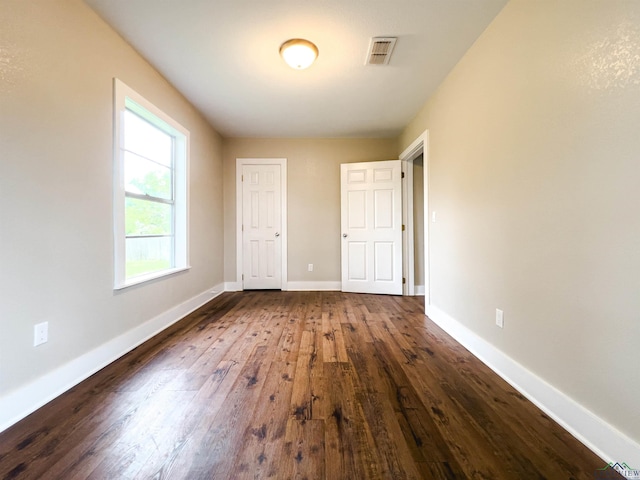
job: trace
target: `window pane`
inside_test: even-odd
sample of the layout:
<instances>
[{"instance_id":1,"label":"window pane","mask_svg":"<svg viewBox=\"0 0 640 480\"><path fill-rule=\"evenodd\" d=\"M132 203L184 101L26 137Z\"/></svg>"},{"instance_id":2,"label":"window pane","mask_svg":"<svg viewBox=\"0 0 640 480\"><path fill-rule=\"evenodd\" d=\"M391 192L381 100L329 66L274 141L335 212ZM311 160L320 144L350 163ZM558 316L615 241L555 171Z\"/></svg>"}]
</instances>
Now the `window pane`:
<instances>
[{"instance_id":1,"label":"window pane","mask_svg":"<svg viewBox=\"0 0 640 480\"><path fill-rule=\"evenodd\" d=\"M133 198L126 198L125 207L125 233L127 236L138 235L171 235L173 230L172 206L167 204L160 203L148 200L141 200Z\"/></svg>"},{"instance_id":2,"label":"window pane","mask_svg":"<svg viewBox=\"0 0 640 480\"><path fill-rule=\"evenodd\" d=\"M161 164L168 166L172 166L173 146L172 137L163 131L128 110L125 110L124 121L124 148Z\"/></svg>"},{"instance_id":3,"label":"window pane","mask_svg":"<svg viewBox=\"0 0 640 480\"><path fill-rule=\"evenodd\" d=\"M153 237L149 238L130 238L126 239L126 277L128 278L164 270L173 267L171 263L172 253L172 237Z\"/></svg>"},{"instance_id":4,"label":"window pane","mask_svg":"<svg viewBox=\"0 0 640 480\"><path fill-rule=\"evenodd\" d=\"M125 190L132 193L143 194L171 200L172 196L171 171L169 167L163 166L129 152L125 152L124 156L125 186Z\"/></svg>"}]
</instances>

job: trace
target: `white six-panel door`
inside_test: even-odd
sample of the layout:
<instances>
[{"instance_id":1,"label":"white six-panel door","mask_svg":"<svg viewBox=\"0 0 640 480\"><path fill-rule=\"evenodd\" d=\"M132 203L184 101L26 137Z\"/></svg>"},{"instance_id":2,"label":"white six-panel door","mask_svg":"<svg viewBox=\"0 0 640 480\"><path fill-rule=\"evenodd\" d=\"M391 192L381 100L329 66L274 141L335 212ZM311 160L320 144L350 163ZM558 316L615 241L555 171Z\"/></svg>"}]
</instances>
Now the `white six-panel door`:
<instances>
[{"instance_id":1,"label":"white six-panel door","mask_svg":"<svg viewBox=\"0 0 640 480\"><path fill-rule=\"evenodd\" d=\"M243 289L280 289L282 285L281 265L282 257L281 226L281 165L268 164L270 165L242 165L242 211Z\"/></svg>"},{"instance_id":2,"label":"white six-panel door","mask_svg":"<svg viewBox=\"0 0 640 480\"><path fill-rule=\"evenodd\" d=\"M402 295L402 219L401 160L341 164L342 287L344 292L388 294Z\"/></svg>"}]
</instances>

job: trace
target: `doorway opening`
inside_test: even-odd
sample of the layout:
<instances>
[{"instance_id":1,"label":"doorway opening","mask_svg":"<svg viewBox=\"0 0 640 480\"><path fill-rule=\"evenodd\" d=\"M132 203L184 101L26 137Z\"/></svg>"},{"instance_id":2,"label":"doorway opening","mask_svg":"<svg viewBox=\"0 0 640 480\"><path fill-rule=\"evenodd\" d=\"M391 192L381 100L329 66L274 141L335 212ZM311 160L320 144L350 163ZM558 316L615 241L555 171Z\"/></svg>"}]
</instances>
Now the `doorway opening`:
<instances>
[{"instance_id":1,"label":"doorway opening","mask_svg":"<svg viewBox=\"0 0 640 480\"><path fill-rule=\"evenodd\" d=\"M400 155L400 159L403 163L403 169L405 176L403 187L403 223L405 227L403 239L403 273L405 280L403 291L403 295L425 295L425 305L430 304L429 285L429 233L428 214L429 210L428 199L429 172L428 165L428 130L426 130Z\"/></svg>"}]
</instances>

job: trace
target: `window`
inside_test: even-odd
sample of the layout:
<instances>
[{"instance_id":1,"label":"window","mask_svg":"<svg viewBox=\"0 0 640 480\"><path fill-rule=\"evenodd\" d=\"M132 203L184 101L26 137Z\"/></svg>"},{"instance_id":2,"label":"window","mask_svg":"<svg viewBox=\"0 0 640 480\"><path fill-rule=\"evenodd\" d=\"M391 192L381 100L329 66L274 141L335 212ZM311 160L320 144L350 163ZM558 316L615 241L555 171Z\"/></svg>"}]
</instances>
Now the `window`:
<instances>
[{"instance_id":1,"label":"window","mask_svg":"<svg viewBox=\"0 0 640 480\"><path fill-rule=\"evenodd\" d=\"M119 80L114 80L114 108L115 176L114 181L115 289L123 288L188 268L187 247L187 173L189 142L189 132L176 122Z\"/></svg>"}]
</instances>

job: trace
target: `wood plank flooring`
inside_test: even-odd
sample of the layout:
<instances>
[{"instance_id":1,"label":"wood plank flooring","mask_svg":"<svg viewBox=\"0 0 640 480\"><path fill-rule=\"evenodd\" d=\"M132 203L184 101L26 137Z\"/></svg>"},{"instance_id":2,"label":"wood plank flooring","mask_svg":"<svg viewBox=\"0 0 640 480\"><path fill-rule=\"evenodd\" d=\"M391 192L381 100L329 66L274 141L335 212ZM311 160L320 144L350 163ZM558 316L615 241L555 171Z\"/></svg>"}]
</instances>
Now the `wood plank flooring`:
<instances>
[{"instance_id":1,"label":"wood plank flooring","mask_svg":"<svg viewBox=\"0 0 640 480\"><path fill-rule=\"evenodd\" d=\"M592 479L602 461L423 316L422 298L345 294L337 292L257 292L226 293L93 376L0 435L0 478L5 479L326 479Z\"/></svg>"}]
</instances>

